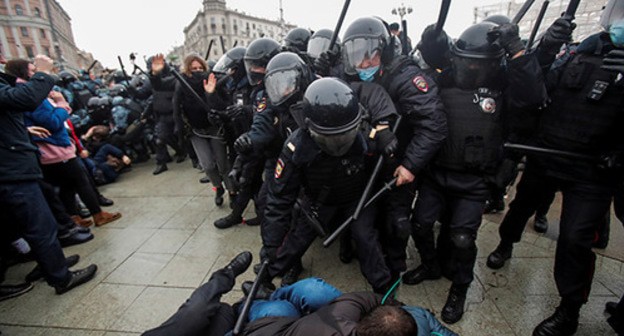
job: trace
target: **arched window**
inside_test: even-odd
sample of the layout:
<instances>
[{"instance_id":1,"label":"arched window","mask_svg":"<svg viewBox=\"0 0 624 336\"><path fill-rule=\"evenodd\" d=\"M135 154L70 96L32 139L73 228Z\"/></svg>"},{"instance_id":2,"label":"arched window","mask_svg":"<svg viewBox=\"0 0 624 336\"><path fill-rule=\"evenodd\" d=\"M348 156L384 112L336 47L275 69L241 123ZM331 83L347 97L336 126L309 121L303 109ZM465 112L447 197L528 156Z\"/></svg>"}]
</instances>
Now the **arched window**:
<instances>
[{"instance_id":1,"label":"arched window","mask_svg":"<svg viewBox=\"0 0 624 336\"><path fill-rule=\"evenodd\" d=\"M23 7L22 9L21 5L17 4L15 6L15 11L16 15L22 16L23 14Z\"/></svg>"},{"instance_id":2,"label":"arched window","mask_svg":"<svg viewBox=\"0 0 624 336\"><path fill-rule=\"evenodd\" d=\"M34 15L37 17L41 17L41 12L39 8L37 7L35 7L34 10Z\"/></svg>"}]
</instances>

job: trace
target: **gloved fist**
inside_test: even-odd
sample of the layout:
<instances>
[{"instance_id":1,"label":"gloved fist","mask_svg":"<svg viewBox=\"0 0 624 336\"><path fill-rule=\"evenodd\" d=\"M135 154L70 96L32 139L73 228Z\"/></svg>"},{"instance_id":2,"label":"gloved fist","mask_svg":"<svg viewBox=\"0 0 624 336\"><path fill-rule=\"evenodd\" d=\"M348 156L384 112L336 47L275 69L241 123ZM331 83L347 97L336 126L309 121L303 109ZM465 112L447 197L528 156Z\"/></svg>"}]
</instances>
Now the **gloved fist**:
<instances>
[{"instance_id":1,"label":"gloved fist","mask_svg":"<svg viewBox=\"0 0 624 336\"><path fill-rule=\"evenodd\" d=\"M611 51L604 57L603 62L601 69L612 72L620 73L624 73L624 51L615 49Z\"/></svg>"},{"instance_id":2,"label":"gloved fist","mask_svg":"<svg viewBox=\"0 0 624 336\"><path fill-rule=\"evenodd\" d=\"M250 105L232 105L228 107L227 107L225 111L225 113L230 120L232 120L245 116L252 113L251 109L252 110Z\"/></svg>"},{"instance_id":3,"label":"gloved fist","mask_svg":"<svg viewBox=\"0 0 624 336\"><path fill-rule=\"evenodd\" d=\"M540 47L550 51L557 52L561 47L565 43L569 42L572 38L572 33L576 26L576 24L572 22L570 18L558 18L546 31L540 42Z\"/></svg>"},{"instance_id":4,"label":"gloved fist","mask_svg":"<svg viewBox=\"0 0 624 336\"><path fill-rule=\"evenodd\" d=\"M512 56L525 49L525 47L520 38L519 33L519 27L515 24L509 23L499 26L495 27L488 32L488 39L493 42L496 41L503 47L508 54Z\"/></svg>"},{"instance_id":5,"label":"gloved fist","mask_svg":"<svg viewBox=\"0 0 624 336\"><path fill-rule=\"evenodd\" d=\"M218 111L214 110L210 110L207 114L207 118L209 122L213 125L217 126L222 124L222 121Z\"/></svg>"},{"instance_id":6,"label":"gloved fist","mask_svg":"<svg viewBox=\"0 0 624 336\"><path fill-rule=\"evenodd\" d=\"M435 23L426 27L421 36L421 41L418 42L417 48L420 52L425 62L432 67L440 69L446 68L449 64L447 54L449 50L449 42L448 35L442 30L439 34L435 30Z\"/></svg>"},{"instance_id":7,"label":"gloved fist","mask_svg":"<svg viewBox=\"0 0 624 336\"><path fill-rule=\"evenodd\" d=\"M314 62L314 69L316 74L323 77L328 76L332 67L333 67L338 60L340 56L338 52L331 50L327 50L319 55L319 56Z\"/></svg>"},{"instance_id":8,"label":"gloved fist","mask_svg":"<svg viewBox=\"0 0 624 336\"><path fill-rule=\"evenodd\" d=\"M253 149L253 144L251 139L247 133L244 133L235 140L234 145L235 150L240 153L247 153L252 151Z\"/></svg>"},{"instance_id":9,"label":"gloved fist","mask_svg":"<svg viewBox=\"0 0 624 336\"><path fill-rule=\"evenodd\" d=\"M386 157L392 157L396 151L398 147L398 142L395 134L391 132L389 128L376 132L375 139L379 152L383 153Z\"/></svg>"}]
</instances>

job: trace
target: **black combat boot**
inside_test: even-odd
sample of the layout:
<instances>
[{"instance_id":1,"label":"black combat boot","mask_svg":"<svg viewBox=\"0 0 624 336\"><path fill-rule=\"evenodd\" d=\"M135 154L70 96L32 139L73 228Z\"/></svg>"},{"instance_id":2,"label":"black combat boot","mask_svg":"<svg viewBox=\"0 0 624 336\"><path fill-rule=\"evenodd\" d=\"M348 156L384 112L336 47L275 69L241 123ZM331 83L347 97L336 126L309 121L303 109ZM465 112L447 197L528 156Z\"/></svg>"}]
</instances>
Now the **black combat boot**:
<instances>
[{"instance_id":1,"label":"black combat boot","mask_svg":"<svg viewBox=\"0 0 624 336\"><path fill-rule=\"evenodd\" d=\"M215 204L220 207L223 204L224 200L223 196L225 192L224 188L220 186L218 187L216 187L215 192L216 190L215 200Z\"/></svg>"},{"instance_id":2,"label":"black combat boot","mask_svg":"<svg viewBox=\"0 0 624 336\"><path fill-rule=\"evenodd\" d=\"M300 260L294 264L295 265L282 276L282 280L281 285L283 287L290 285L298 281L299 277L299 276L303 271L303 267Z\"/></svg>"},{"instance_id":3,"label":"black combat boot","mask_svg":"<svg viewBox=\"0 0 624 336\"><path fill-rule=\"evenodd\" d=\"M534 225L533 227L536 232L541 233L545 233L548 229L549 224L546 215L536 214L534 220Z\"/></svg>"},{"instance_id":4,"label":"black combat boot","mask_svg":"<svg viewBox=\"0 0 624 336\"><path fill-rule=\"evenodd\" d=\"M166 164L158 164L153 172L153 175L157 175L168 170L168 168Z\"/></svg>"},{"instance_id":5,"label":"black combat boot","mask_svg":"<svg viewBox=\"0 0 624 336\"><path fill-rule=\"evenodd\" d=\"M448 297L445 305L442 310L441 315L442 320L448 324L452 324L458 322L462 318L464 311L464 307L466 299L467 292L470 285L468 284L456 285L458 284L453 284L450 289Z\"/></svg>"},{"instance_id":6,"label":"black combat boot","mask_svg":"<svg viewBox=\"0 0 624 336\"><path fill-rule=\"evenodd\" d=\"M402 280L404 284L411 285L415 285L420 283L425 280L435 280L441 278L441 270L438 261L433 261L431 262L423 263L415 269L407 272L402 276Z\"/></svg>"},{"instance_id":7,"label":"black combat boot","mask_svg":"<svg viewBox=\"0 0 624 336\"><path fill-rule=\"evenodd\" d=\"M231 227L235 225L240 224L243 222L242 214L243 210L239 208L241 207L235 207L235 208L232 212L232 213L227 216L217 220L214 222L214 226L220 229L223 229Z\"/></svg>"},{"instance_id":8,"label":"black combat boot","mask_svg":"<svg viewBox=\"0 0 624 336\"><path fill-rule=\"evenodd\" d=\"M498 269L502 268L505 264L506 260L510 259L512 254L513 245L502 241L497 247L488 257L486 264L489 268L494 269Z\"/></svg>"},{"instance_id":9,"label":"black combat boot","mask_svg":"<svg viewBox=\"0 0 624 336\"><path fill-rule=\"evenodd\" d=\"M249 267L253 258L251 252L245 251L239 254L226 265L224 269L230 270L235 277L245 272Z\"/></svg>"},{"instance_id":10,"label":"black combat boot","mask_svg":"<svg viewBox=\"0 0 624 336\"><path fill-rule=\"evenodd\" d=\"M579 317L580 305L565 305L562 303L556 310L553 315L541 322L534 330L532 336L564 336L573 335L577 330L579 322Z\"/></svg>"}]
</instances>

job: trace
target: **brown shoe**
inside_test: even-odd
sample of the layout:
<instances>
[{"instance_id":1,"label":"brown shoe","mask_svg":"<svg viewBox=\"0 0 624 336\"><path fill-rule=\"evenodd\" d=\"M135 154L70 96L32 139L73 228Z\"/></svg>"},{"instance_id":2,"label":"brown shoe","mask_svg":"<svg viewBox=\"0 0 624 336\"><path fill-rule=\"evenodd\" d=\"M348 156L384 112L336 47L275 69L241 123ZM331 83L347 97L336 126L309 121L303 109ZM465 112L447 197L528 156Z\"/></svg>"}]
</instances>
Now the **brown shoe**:
<instances>
[{"instance_id":1,"label":"brown shoe","mask_svg":"<svg viewBox=\"0 0 624 336\"><path fill-rule=\"evenodd\" d=\"M93 220L96 226L98 227L106 224L121 218L122 214L117 212L115 213L111 213L104 211L102 211L98 213L93 215Z\"/></svg>"},{"instance_id":2,"label":"brown shoe","mask_svg":"<svg viewBox=\"0 0 624 336\"><path fill-rule=\"evenodd\" d=\"M82 218L78 215L73 215L75 216L71 216L71 218L76 225L83 227L90 227L92 224L93 226L93 221L88 219L84 219Z\"/></svg>"}]
</instances>

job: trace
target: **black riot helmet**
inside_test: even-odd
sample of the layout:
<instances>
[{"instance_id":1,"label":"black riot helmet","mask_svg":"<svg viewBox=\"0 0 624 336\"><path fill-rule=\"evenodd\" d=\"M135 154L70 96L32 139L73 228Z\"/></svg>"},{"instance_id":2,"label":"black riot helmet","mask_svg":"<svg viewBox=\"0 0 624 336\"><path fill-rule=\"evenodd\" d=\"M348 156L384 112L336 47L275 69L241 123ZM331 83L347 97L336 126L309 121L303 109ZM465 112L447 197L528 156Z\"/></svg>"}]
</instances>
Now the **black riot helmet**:
<instances>
[{"instance_id":1,"label":"black riot helmet","mask_svg":"<svg viewBox=\"0 0 624 336\"><path fill-rule=\"evenodd\" d=\"M351 148L357 136L362 116L357 97L351 88L345 82L336 78L326 77L312 82L308 87L303 98L303 110L305 126L312 138L325 153L334 156L342 156Z\"/></svg>"},{"instance_id":2,"label":"black riot helmet","mask_svg":"<svg viewBox=\"0 0 624 336\"><path fill-rule=\"evenodd\" d=\"M320 29L314 33L311 37L308 42L307 49L307 54L314 59L318 58L320 54L328 50L333 35L333 31L329 29ZM340 47L340 40L338 37L334 46L334 51L338 52Z\"/></svg>"},{"instance_id":3,"label":"black riot helmet","mask_svg":"<svg viewBox=\"0 0 624 336\"><path fill-rule=\"evenodd\" d=\"M269 99L273 105L277 106L287 101L297 101L306 89L312 79L311 71L308 66L297 54L290 52L282 52L271 59L266 67L265 84L265 88L268 95Z\"/></svg>"},{"instance_id":4,"label":"black riot helmet","mask_svg":"<svg viewBox=\"0 0 624 336\"><path fill-rule=\"evenodd\" d=\"M219 60L212 68L212 72L221 75L230 75L236 82L243 78L246 74L244 63L244 57L247 49L244 47L236 47L231 49L219 59Z\"/></svg>"},{"instance_id":5,"label":"black riot helmet","mask_svg":"<svg viewBox=\"0 0 624 336\"><path fill-rule=\"evenodd\" d=\"M77 80L76 76L70 72L66 70L63 70L58 73L59 78L60 78L63 85L68 85L68 84Z\"/></svg>"},{"instance_id":6,"label":"black riot helmet","mask_svg":"<svg viewBox=\"0 0 624 336\"><path fill-rule=\"evenodd\" d=\"M270 38L259 38L249 44L245 53L244 60L245 68L250 84L255 85L259 84L262 80L266 71L266 66L272 57L279 53L281 48L278 42Z\"/></svg>"},{"instance_id":7,"label":"black riot helmet","mask_svg":"<svg viewBox=\"0 0 624 336\"><path fill-rule=\"evenodd\" d=\"M300 28L295 28L290 30L285 37L283 42L284 46L293 48L300 52L306 52L307 50L308 42L311 38L311 34L308 29Z\"/></svg>"},{"instance_id":8,"label":"black riot helmet","mask_svg":"<svg viewBox=\"0 0 624 336\"><path fill-rule=\"evenodd\" d=\"M455 82L458 87L465 89L475 89L479 87L490 86L499 78L501 70L501 62L505 52L501 46L490 41L487 34L492 29L498 26L494 23L490 22L482 22L471 26L463 32L455 43L451 48L451 60Z\"/></svg>"},{"instance_id":9,"label":"black riot helmet","mask_svg":"<svg viewBox=\"0 0 624 336\"><path fill-rule=\"evenodd\" d=\"M511 23L511 22L510 18L504 15L496 14L498 15L492 15L487 17L482 21L485 22L490 22L500 26Z\"/></svg>"},{"instance_id":10,"label":"black riot helmet","mask_svg":"<svg viewBox=\"0 0 624 336\"><path fill-rule=\"evenodd\" d=\"M374 17L364 17L356 20L347 28L343 36L342 57L345 67L345 73L352 75L357 73L356 68L359 67L363 60L379 56L383 65L393 59L395 45L392 36L386 23L381 19Z\"/></svg>"},{"instance_id":11,"label":"black riot helmet","mask_svg":"<svg viewBox=\"0 0 624 336\"><path fill-rule=\"evenodd\" d=\"M128 92L126 86L122 84L114 84L109 90L109 95L112 97L120 96L123 97L128 97Z\"/></svg>"}]
</instances>

